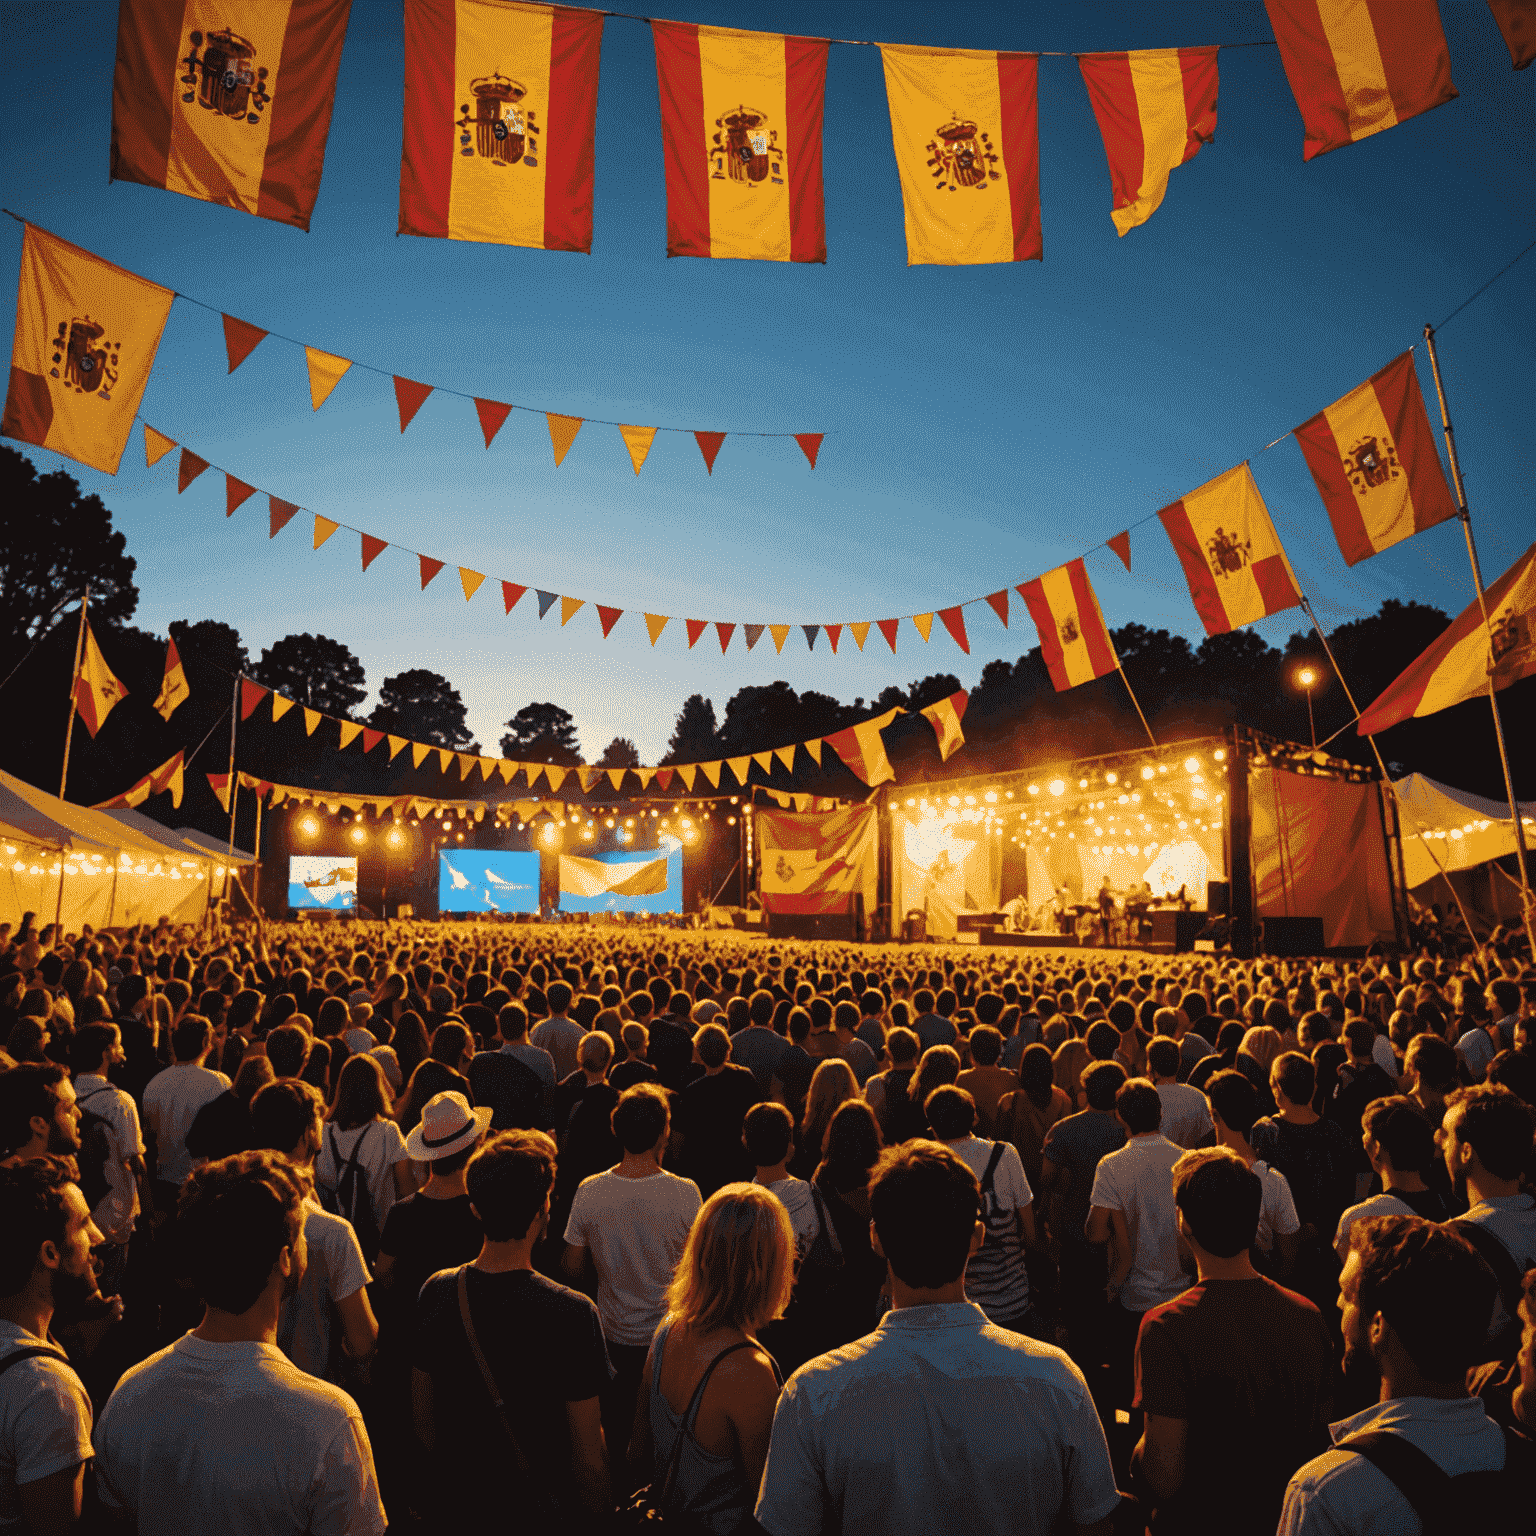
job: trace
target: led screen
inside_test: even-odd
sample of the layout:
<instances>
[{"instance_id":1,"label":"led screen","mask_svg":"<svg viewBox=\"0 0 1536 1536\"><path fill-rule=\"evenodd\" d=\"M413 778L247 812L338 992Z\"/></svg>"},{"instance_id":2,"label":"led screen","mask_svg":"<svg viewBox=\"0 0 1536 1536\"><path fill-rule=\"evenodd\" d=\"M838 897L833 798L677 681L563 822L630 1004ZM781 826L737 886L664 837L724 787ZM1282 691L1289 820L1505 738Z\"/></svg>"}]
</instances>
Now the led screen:
<instances>
[{"instance_id":1,"label":"led screen","mask_svg":"<svg viewBox=\"0 0 1536 1536\"><path fill-rule=\"evenodd\" d=\"M539 854L535 852L513 852L458 848L439 852L439 911L446 913L494 912L499 913L530 913L539 910Z\"/></svg>"},{"instance_id":2,"label":"led screen","mask_svg":"<svg viewBox=\"0 0 1536 1536\"><path fill-rule=\"evenodd\" d=\"M614 851L587 858L562 858L560 908L568 912L616 912L681 913L683 906L681 845L673 838L664 835L657 849ZM663 889L635 893L653 884L637 868L635 877L623 878L617 871L624 866L646 866L665 861L665 883ZM595 871L584 866L606 866L614 871L613 879L592 878Z\"/></svg>"},{"instance_id":3,"label":"led screen","mask_svg":"<svg viewBox=\"0 0 1536 1536\"><path fill-rule=\"evenodd\" d=\"M322 909L334 911L355 911L357 902L357 857L321 855L292 855L289 861L288 907L298 909Z\"/></svg>"}]
</instances>

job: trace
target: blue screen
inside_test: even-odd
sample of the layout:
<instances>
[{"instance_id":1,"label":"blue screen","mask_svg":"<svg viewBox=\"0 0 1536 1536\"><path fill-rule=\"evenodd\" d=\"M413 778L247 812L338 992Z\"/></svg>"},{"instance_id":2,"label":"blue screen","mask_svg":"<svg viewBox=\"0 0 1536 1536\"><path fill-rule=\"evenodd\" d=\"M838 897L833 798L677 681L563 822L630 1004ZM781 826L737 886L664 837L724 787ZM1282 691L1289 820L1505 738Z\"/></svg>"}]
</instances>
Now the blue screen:
<instances>
[{"instance_id":1,"label":"blue screen","mask_svg":"<svg viewBox=\"0 0 1536 1536\"><path fill-rule=\"evenodd\" d=\"M336 911L355 911L357 902L357 858L352 856L294 855L290 857L288 907L298 909L320 909Z\"/></svg>"},{"instance_id":2,"label":"blue screen","mask_svg":"<svg viewBox=\"0 0 1536 1536\"><path fill-rule=\"evenodd\" d=\"M659 849L615 851L589 856L604 864L643 864L665 857L667 865L667 886L664 892L648 896L628 896L608 893L584 898L562 890L559 899L560 910L571 912L618 912L681 913L683 909L682 850L674 839L664 838Z\"/></svg>"},{"instance_id":3,"label":"blue screen","mask_svg":"<svg viewBox=\"0 0 1536 1536\"><path fill-rule=\"evenodd\" d=\"M445 849L439 853L439 911L447 913L495 912L506 913L530 913L538 910L540 855L536 852L513 852L477 849Z\"/></svg>"}]
</instances>

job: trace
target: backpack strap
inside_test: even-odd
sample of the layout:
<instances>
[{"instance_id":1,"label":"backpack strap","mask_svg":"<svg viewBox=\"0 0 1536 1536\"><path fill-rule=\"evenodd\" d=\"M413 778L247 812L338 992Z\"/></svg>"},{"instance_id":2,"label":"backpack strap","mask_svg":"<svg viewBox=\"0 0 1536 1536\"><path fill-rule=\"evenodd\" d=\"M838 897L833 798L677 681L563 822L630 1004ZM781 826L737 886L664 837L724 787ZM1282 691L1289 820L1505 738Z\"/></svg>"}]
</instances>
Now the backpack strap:
<instances>
[{"instance_id":1,"label":"backpack strap","mask_svg":"<svg viewBox=\"0 0 1536 1536\"><path fill-rule=\"evenodd\" d=\"M813 1180L810 1185L813 1202L818 1215L819 1227L819 1234L827 1237L834 1252L841 1258L843 1254L841 1243L823 1198Z\"/></svg>"},{"instance_id":2,"label":"backpack strap","mask_svg":"<svg viewBox=\"0 0 1536 1536\"><path fill-rule=\"evenodd\" d=\"M1363 1457L1387 1477L1410 1504L1420 1522L1424 1536L1435 1536L1436 1532L1450 1529L1454 1518L1453 1479L1426 1453L1403 1436L1386 1431L1376 1430L1354 1435L1337 1443L1335 1449L1353 1452Z\"/></svg>"},{"instance_id":3,"label":"backpack strap","mask_svg":"<svg viewBox=\"0 0 1536 1536\"><path fill-rule=\"evenodd\" d=\"M13 1351L0 1360L0 1376L15 1365L30 1358L44 1357L54 1359L68 1367L70 1371L78 1376L72 1363L61 1349L50 1344L44 1344L23 1347Z\"/></svg>"},{"instance_id":4,"label":"backpack strap","mask_svg":"<svg viewBox=\"0 0 1536 1536\"><path fill-rule=\"evenodd\" d=\"M983 1200L993 1193L995 1188L995 1175L1004 1153L1007 1144L1001 1140L993 1144L992 1151L980 1183L980 1190Z\"/></svg>"},{"instance_id":5,"label":"backpack strap","mask_svg":"<svg viewBox=\"0 0 1536 1536\"><path fill-rule=\"evenodd\" d=\"M1518 1324L1518 1308L1521 1300L1522 1278L1518 1265L1502 1241L1493 1233L1479 1223L1467 1220L1457 1220L1450 1225L1466 1239L1492 1270L1497 1281L1502 1302L1508 1319Z\"/></svg>"}]
</instances>

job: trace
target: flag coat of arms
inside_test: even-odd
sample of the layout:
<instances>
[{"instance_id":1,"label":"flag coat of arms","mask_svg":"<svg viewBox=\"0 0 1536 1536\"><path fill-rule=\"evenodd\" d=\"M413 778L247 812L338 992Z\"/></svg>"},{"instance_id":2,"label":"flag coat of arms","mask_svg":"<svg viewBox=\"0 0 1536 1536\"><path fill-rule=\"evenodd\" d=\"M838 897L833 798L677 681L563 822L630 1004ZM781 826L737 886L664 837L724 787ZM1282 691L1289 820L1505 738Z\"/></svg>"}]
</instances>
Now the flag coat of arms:
<instances>
[{"instance_id":1,"label":"flag coat of arms","mask_svg":"<svg viewBox=\"0 0 1536 1536\"><path fill-rule=\"evenodd\" d=\"M25 227L11 368L0 434L42 447L107 473L115 475L146 386L174 294L29 224Z\"/></svg>"},{"instance_id":2,"label":"flag coat of arms","mask_svg":"<svg viewBox=\"0 0 1536 1536\"><path fill-rule=\"evenodd\" d=\"M172 636L168 641L162 683L152 706L168 723L177 706L189 697L190 692L185 670L181 662L175 641Z\"/></svg>"},{"instance_id":3,"label":"flag coat of arms","mask_svg":"<svg viewBox=\"0 0 1536 1536\"><path fill-rule=\"evenodd\" d=\"M308 229L319 187L350 0L121 0L114 76L110 178L146 184Z\"/></svg>"},{"instance_id":4,"label":"flag coat of arms","mask_svg":"<svg viewBox=\"0 0 1536 1536\"><path fill-rule=\"evenodd\" d=\"M1297 428L1295 434L1329 515L1345 563L1352 565L1458 513L1441 466L1409 350L1358 387Z\"/></svg>"},{"instance_id":5,"label":"flag coat of arms","mask_svg":"<svg viewBox=\"0 0 1536 1536\"><path fill-rule=\"evenodd\" d=\"M667 856L663 856L642 863L626 862L607 863L600 860L567 855L559 856L559 888L562 893L585 898L606 896L645 896L666 894L667 886Z\"/></svg>"},{"instance_id":6,"label":"flag coat of arms","mask_svg":"<svg viewBox=\"0 0 1536 1536\"><path fill-rule=\"evenodd\" d=\"M592 237L595 121L603 13L564 7L471 0L407 0L405 11L405 107L399 217L400 233L538 248L590 252Z\"/></svg>"},{"instance_id":7,"label":"flag coat of arms","mask_svg":"<svg viewBox=\"0 0 1536 1536\"><path fill-rule=\"evenodd\" d=\"M871 905L876 872L877 816L873 807L857 806L833 813L805 813L761 810L757 814L757 832L761 864L759 889L765 913L832 914L846 912L855 891L865 893L867 910Z\"/></svg>"},{"instance_id":8,"label":"flag coat of arms","mask_svg":"<svg viewBox=\"0 0 1536 1536\"><path fill-rule=\"evenodd\" d=\"M1304 160L1368 137L1457 97L1436 0L1265 0L1286 75L1304 122Z\"/></svg>"},{"instance_id":9,"label":"flag coat of arms","mask_svg":"<svg viewBox=\"0 0 1536 1536\"><path fill-rule=\"evenodd\" d=\"M1157 514L1178 555L1195 605L1208 634L1223 633L1300 604L1300 594L1277 534L1247 463L1242 463Z\"/></svg>"},{"instance_id":10,"label":"flag coat of arms","mask_svg":"<svg viewBox=\"0 0 1536 1536\"><path fill-rule=\"evenodd\" d=\"M1118 659L1082 559L1076 559L1018 588L1040 638L1041 652L1056 691L1063 691L1118 670Z\"/></svg>"},{"instance_id":11,"label":"flag coat of arms","mask_svg":"<svg viewBox=\"0 0 1536 1536\"><path fill-rule=\"evenodd\" d=\"M1491 680L1495 691L1536 673L1536 545L1532 545L1485 593L1488 621L1485 627L1481 605L1476 599L1363 713L1356 726L1359 736L1374 735L1405 719L1430 715L1488 691Z\"/></svg>"},{"instance_id":12,"label":"flag coat of arms","mask_svg":"<svg viewBox=\"0 0 1536 1536\"><path fill-rule=\"evenodd\" d=\"M1217 121L1218 49L1214 47L1080 55L1078 61L1104 143L1110 169L1113 197L1112 220L1121 236L1150 217L1163 202L1171 171L1194 157L1202 145L1213 140Z\"/></svg>"},{"instance_id":13,"label":"flag coat of arms","mask_svg":"<svg viewBox=\"0 0 1536 1536\"><path fill-rule=\"evenodd\" d=\"M128 695L128 689L112 672L100 650L93 631L87 621L79 669L74 680L73 697L80 717L93 739L117 702Z\"/></svg>"},{"instance_id":14,"label":"flag coat of arms","mask_svg":"<svg viewBox=\"0 0 1536 1536\"><path fill-rule=\"evenodd\" d=\"M980 264L1042 259L1037 103L1038 59L1035 55L881 45L893 140L903 198L909 264Z\"/></svg>"},{"instance_id":15,"label":"flag coat of arms","mask_svg":"<svg viewBox=\"0 0 1536 1536\"><path fill-rule=\"evenodd\" d=\"M828 41L656 20L651 23L657 62L666 182L668 255L812 262L826 261L821 141Z\"/></svg>"}]
</instances>

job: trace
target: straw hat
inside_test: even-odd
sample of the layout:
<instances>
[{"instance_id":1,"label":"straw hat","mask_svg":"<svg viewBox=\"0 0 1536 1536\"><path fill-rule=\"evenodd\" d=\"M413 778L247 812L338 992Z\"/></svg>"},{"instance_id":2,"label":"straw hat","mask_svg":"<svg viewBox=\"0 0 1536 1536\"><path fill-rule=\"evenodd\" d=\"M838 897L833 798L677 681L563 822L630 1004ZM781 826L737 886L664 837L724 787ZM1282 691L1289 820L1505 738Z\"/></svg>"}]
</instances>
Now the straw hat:
<instances>
[{"instance_id":1,"label":"straw hat","mask_svg":"<svg viewBox=\"0 0 1536 1536\"><path fill-rule=\"evenodd\" d=\"M465 1096L457 1091L444 1091L434 1096L423 1109L421 1122L406 1138L407 1153L412 1160L426 1163L445 1158L472 1145L488 1131L493 1112L489 1107L471 1109Z\"/></svg>"}]
</instances>

